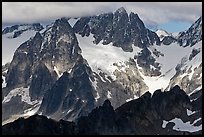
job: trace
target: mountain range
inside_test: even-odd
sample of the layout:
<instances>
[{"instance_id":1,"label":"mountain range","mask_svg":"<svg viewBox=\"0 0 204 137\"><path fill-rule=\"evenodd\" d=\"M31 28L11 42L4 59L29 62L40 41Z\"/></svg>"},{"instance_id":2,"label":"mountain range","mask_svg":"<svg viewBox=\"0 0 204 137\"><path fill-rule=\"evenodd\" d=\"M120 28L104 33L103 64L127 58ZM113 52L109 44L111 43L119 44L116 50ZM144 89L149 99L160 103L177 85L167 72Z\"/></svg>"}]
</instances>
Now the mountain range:
<instances>
[{"instance_id":1,"label":"mountain range","mask_svg":"<svg viewBox=\"0 0 204 137\"><path fill-rule=\"evenodd\" d=\"M11 133L26 134L26 130L32 131L31 134L40 134L40 128L35 130L31 128L27 130L27 124L36 119L35 127L40 124L51 123L53 131L44 127L43 135L49 133L58 134L200 134L202 130L202 37L202 17L193 23L190 28L183 32L179 32L177 36L171 34L163 30L159 30L155 32L147 28L137 14L133 13L128 14L125 9L122 7L112 13L105 13L100 15L77 18L60 18L49 24L44 26L39 23L15 25L10 27L6 27L2 32L2 39L3 49L11 49L9 53L3 54L2 75L2 117L3 133L7 134ZM73 130L66 130L71 127ZM19 127L18 124L25 125ZM186 129L181 127L189 127Z\"/></svg>"}]
</instances>

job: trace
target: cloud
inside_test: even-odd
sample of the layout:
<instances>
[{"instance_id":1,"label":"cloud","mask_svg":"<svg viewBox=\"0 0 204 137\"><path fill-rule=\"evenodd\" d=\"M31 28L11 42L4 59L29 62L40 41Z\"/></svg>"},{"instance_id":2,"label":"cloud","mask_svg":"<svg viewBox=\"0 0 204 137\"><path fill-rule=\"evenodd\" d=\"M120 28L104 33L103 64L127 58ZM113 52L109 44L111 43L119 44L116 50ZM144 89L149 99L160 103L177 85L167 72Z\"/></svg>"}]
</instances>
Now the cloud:
<instances>
[{"instance_id":1,"label":"cloud","mask_svg":"<svg viewBox=\"0 0 204 137\"><path fill-rule=\"evenodd\" d=\"M137 13L142 20L143 20L146 25L151 26L156 26L159 24L166 23L170 21L176 21L192 23L202 15L202 2L2 2L2 24L11 23L25 23L42 22L53 21L58 18L65 17L77 17L95 15L102 13L113 12L122 6L126 9L128 13L132 12Z\"/></svg>"}]
</instances>

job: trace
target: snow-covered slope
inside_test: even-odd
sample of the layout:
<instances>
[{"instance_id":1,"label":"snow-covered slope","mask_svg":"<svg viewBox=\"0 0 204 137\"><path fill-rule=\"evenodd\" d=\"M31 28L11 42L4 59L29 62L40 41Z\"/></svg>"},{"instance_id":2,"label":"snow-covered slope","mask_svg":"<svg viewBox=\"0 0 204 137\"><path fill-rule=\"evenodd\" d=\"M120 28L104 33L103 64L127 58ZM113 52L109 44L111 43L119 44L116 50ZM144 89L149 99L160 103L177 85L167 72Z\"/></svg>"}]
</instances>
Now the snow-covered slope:
<instances>
[{"instance_id":1,"label":"snow-covered slope","mask_svg":"<svg viewBox=\"0 0 204 137\"><path fill-rule=\"evenodd\" d=\"M179 71L183 71L182 76L183 77L187 75L188 75L189 79L193 81L192 76L194 72L194 69L199 66L202 62L202 40L194 45L194 47L181 47L179 44L175 43L170 44L172 45L165 46L167 45L162 45L160 46L154 45L151 47L149 47L149 48L151 52L155 50L155 49L160 52L164 54L164 56L160 56L158 57L154 55L153 56L156 60L156 62L160 64L161 68L161 75L156 77L152 77L144 76L143 74L144 81L148 86L151 93L157 89L167 89L165 88L169 87L170 81L176 74L178 74L177 70L178 66L181 66L181 70ZM200 52L191 60L189 60L189 58L193 49L198 49ZM173 81L175 82L174 86L175 85L180 83L177 81ZM185 70L189 70L187 69L191 69L191 72L189 73Z\"/></svg>"},{"instance_id":2,"label":"snow-covered slope","mask_svg":"<svg viewBox=\"0 0 204 137\"><path fill-rule=\"evenodd\" d=\"M193 125L198 121L202 119L200 118L196 120L192 123L190 121L186 122L184 122L179 118L175 118L169 121L167 121L163 120L163 122L162 127L165 128L167 124L171 122L175 124L173 127L174 130L179 131L184 131L193 132L197 131L202 130L202 125L197 126Z\"/></svg>"},{"instance_id":3,"label":"snow-covered slope","mask_svg":"<svg viewBox=\"0 0 204 137\"><path fill-rule=\"evenodd\" d=\"M68 21L71 26L73 27L75 24L79 19L80 18L70 18Z\"/></svg>"},{"instance_id":4,"label":"snow-covered slope","mask_svg":"<svg viewBox=\"0 0 204 137\"><path fill-rule=\"evenodd\" d=\"M193 69L201 64L202 60L202 40L192 47L181 47L179 44L175 43L171 43L173 44L167 46L162 44L163 45L157 46L159 45L153 45L148 48L152 54L153 57L155 58L157 63L159 63L161 74L160 76L154 76L152 77L143 75L142 70L144 69L141 67L137 65L139 64L136 63L139 70L140 74L144 80L145 84L149 87L149 90L152 94L155 90L159 89L163 89L164 90L168 87L170 83L170 79L176 74L176 68L179 64L184 63L183 69L188 69L191 67L192 72L189 74L183 74L183 76L185 75L189 75L190 80L191 79L193 74ZM113 65L115 63L119 63L117 64L123 63L129 59L134 57L134 55L137 55L141 50L140 48L133 46L133 52L124 52L121 48L115 47L112 46L111 43L107 45L103 45L100 41L100 43L96 45L93 43L94 39L92 35L92 33L89 37L83 36L85 37L81 37L81 35L76 34L81 50L82 48L82 53L83 57L87 60L93 71L98 73L102 71L109 75L114 79L115 79L115 77L113 73L115 70L120 69L118 67ZM193 49L198 49L201 51L191 60L189 60L189 56L190 56ZM164 54L164 56L160 56L158 57L152 53L156 50L160 52L160 53ZM129 66L125 66L126 69Z\"/></svg>"},{"instance_id":5,"label":"snow-covered slope","mask_svg":"<svg viewBox=\"0 0 204 137\"><path fill-rule=\"evenodd\" d=\"M137 47L133 46L133 52L125 52L120 48L112 46L112 43L111 43L107 45L103 45L102 42L98 43L97 45L93 43L94 39L92 34L88 37L83 37L80 35L76 34L77 38L79 42L80 47L82 50L82 56L87 60L93 71L98 73L102 71L111 76L112 76L113 79L115 79L115 75L114 77L113 72L118 68L113 64L116 63L124 63L124 62L129 60L129 58L133 58L141 49Z\"/></svg>"},{"instance_id":6,"label":"snow-covered slope","mask_svg":"<svg viewBox=\"0 0 204 137\"><path fill-rule=\"evenodd\" d=\"M31 37L34 36L37 31L41 31L43 28L43 26L39 23L34 23L32 24L26 24L16 25L4 28L2 31L2 64L5 64L11 61L15 51L18 47L21 44L26 41Z\"/></svg>"},{"instance_id":7,"label":"snow-covered slope","mask_svg":"<svg viewBox=\"0 0 204 137\"><path fill-rule=\"evenodd\" d=\"M12 38L13 34L14 33L9 33L2 35L2 52L3 50L2 55L2 64L7 64L5 63L11 62L12 59L15 51L20 45L21 44L28 40L31 37L35 35L36 31L32 30L29 30L23 33L23 34L16 38Z\"/></svg>"}]
</instances>

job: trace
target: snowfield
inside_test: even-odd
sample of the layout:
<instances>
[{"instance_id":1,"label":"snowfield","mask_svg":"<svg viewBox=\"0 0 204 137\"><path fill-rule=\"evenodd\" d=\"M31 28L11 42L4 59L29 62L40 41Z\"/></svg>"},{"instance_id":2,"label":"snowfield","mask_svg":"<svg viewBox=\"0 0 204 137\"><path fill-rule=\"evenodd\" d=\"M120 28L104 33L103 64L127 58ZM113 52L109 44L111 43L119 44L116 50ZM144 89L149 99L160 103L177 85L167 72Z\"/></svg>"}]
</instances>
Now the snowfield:
<instances>
[{"instance_id":1,"label":"snowfield","mask_svg":"<svg viewBox=\"0 0 204 137\"><path fill-rule=\"evenodd\" d=\"M174 130L181 131L186 131L193 132L197 131L202 130L202 124L199 126L194 126L193 124L197 122L199 119L200 121L200 118L192 123L191 125L190 122L191 121L184 123L181 119L177 118L172 119L171 121L167 121L163 120L162 128L165 128L168 123L171 122L175 123L174 127L173 128Z\"/></svg>"},{"instance_id":2,"label":"snowfield","mask_svg":"<svg viewBox=\"0 0 204 137\"><path fill-rule=\"evenodd\" d=\"M14 53L19 46L30 38L35 35L36 31L32 30L27 30L18 37L16 38L11 38L13 35L13 33L9 33L2 35L2 64L5 64L12 61L12 60Z\"/></svg>"},{"instance_id":3,"label":"snowfield","mask_svg":"<svg viewBox=\"0 0 204 137\"><path fill-rule=\"evenodd\" d=\"M112 43L105 45L102 44L102 40L99 44L96 45L93 43L94 39L93 34L89 34L91 35L88 37L82 37L81 35L77 34L76 35L79 42L79 45L82 50L82 55L87 61L90 66L94 72L99 73L100 71L100 69L104 72L110 76L114 79L115 79L115 75L114 77L113 72L118 68L112 64L117 63L121 63L130 59L128 58L133 58L135 54L139 53L141 50L140 48L133 46L133 52L125 52L120 48L112 46Z\"/></svg>"}]
</instances>

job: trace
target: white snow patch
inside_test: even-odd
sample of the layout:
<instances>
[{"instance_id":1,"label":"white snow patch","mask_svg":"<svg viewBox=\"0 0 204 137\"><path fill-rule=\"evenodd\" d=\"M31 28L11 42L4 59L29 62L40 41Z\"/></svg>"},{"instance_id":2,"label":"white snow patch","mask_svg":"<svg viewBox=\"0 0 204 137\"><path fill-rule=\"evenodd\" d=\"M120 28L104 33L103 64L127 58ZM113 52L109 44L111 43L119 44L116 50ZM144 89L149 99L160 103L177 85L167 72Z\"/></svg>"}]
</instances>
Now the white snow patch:
<instances>
[{"instance_id":1,"label":"white snow patch","mask_svg":"<svg viewBox=\"0 0 204 137\"><path fill-rule=\"evenodd\" d=\"M157 69L152 65L150 65L150 69L153 70Z\"/></svg>"},{"instance_id":2,"label":"white snow patch","mask_svg":"<svg viewBox=\"0 0 204 137\"><path fill-rule=\"evenodd\" d=\"M95 99L96 101L97 102L100 97L99 93L97 91Z\"/></svg>"},{"instance_id":3,"label":"white snow patch","mask_svg":"<svg viewBox=\"0 0 204 137\"><path fill-rule=\"evenodd\" d=\"M72 51L72 55L74 55L75 50L75 46L73 46Z\"/></svg>"},{"instance_id":4,"label":"white snow patch","mask_svg":"<svg viewBox=\"0 0 204 137\"><path fill-rule=\"evenodd\" d=\"M104 82L106 82L103 77L99 74L100 79Z\"/></svg>"},{"instance_id":5,"label":"white snow patch","mask_svg":"<svg viewBox=\"0 0 204 137\"><path fill-rule=\"evenodd\" d=\"M70 87L69 91L71 92L72 90Z\"/></svg>"},{"instance_id":6,"label":"white snow patch","mask_svg":"<svg viewBox=\"0 0 204 137\"><path fill-rule=\"evenodd\" d=\"M67 72L70 73L71 73L72 69L71 69Z\"/></svg>"},{"instance_id":7,"label":"white snow patch","mask_svg":"<svg viewBox=\"0 0 204 137\"><path fill-rule=\"evenodd\" d=\"M125 101L128 102L134 99L132 98L130 98Z\"/></svg>"},{"instance_id":8,"label":"white snow patch","mask_svg":"<svg viewBox=\"0 0 204 137\"><path fill-rule=\"evenodd\" d=\"M162 128L165 128L166 126L169 122L165 120L163 120Z\"/></svg>"},{"instance_id":9,"label":"white snow patch","mask_svg":"<svg viewBox=\"0 0 204 137\"><path fill-rule=\"evenodd\" d=\"M54 70L57 74L58 78L60 78L63 74L62 72L60 75L60 73L56 66L54 66Z\"/></svg>"},{"instance_id":10,"label":"white snow patch","mask_svg":"<svg viewBox=\"0 0 204 137\"><path fill-rule=\"evenodd\" d=\"M28 52L25 51L22 53L25 53L27 56Z\"/></svg>"},{"instance_id":11,"label":"white snow patch","mask_svg":"<svg viewBox=\"0 0 204 137\"><path fill-rule=\"evenodd\" d=\"M108 77L108 75L105 75L105 79L109 81L111 84L111 81Z\"/></svg>"},{"instance_id":12,"label":"white snow patch","mask_svg":"<svg viewBox=\"0 0 204 137\"><path fill-rule=\"evenodd\" d=\"M196 113L196 111L192 111L187 109L187 115L189 116L195 113Z\"/></svg>"},{"instance_id":13,"label":"white snow patch","mask_svg":"<svg viewBox=\"0 0 204 137\"><path fill-rule=\"evenodd\" d=\"M67 115L68 114L72 111L74 110L71 109L67 111Z\"/></svg>"},{"instance_id":14,"label":"white snow patch","mask_svg":"<svg viewBox=\"0 0 204 137\"><path fill-rule=\"evenodd\" d=\"M110 91L108 91L107 98L112 98L111 95L112 95Z\"/></svg>"},{"instance_id":15,"label":"white snow patch","mask_svg":"<svg viewBox=\"0 0 204 137\"><path fill-rule=\"evenodd\" d=\"M135 94L133 98L130 98L125 101L128 102L134 99L140 98L137 96Z\"/></svg>"},{"instance_id":16,"label":"white snow patch","mask_svg":"<svg viewBox=\"0 0 204 137\"><path fill-rule=\"evenodd\" d=\"M2 75L3 83L2 84L2 88L6 87L7 83L6 84L5 76Z\"/></svg>"},{"instance_id":17,"label":"white snow patch","mask_svg":"<svg viewBox=\"0 0 204 137\"><path fill-rule=\"evenodd\" d=\"M164 30L160 29L155 32L158 36L160 39L161 42L165 36L170 36L170 34Z\"/></svg>"},{"instance_id":18,"label":"white snow patch","mask_svg":"<svg viewBox=\"0 0 204 137\"><path fill-rule=\"evenodd\" d=\"M162 128L165 128L167 123L171 122L175 123L174 127L173 128L174 130L181 131L186 131L193 132L197 131L202 130L202 124L199 126L195 126L192 124L190 124L190 121L189 121L185 123L180 119L179 118L175 118L169 121L167 121L163 120Z\"/></svg>"},{"instance_id":19,"label":"white snow patch","mask_svg":"<svg viewBox=\"0 0 204 137\"><path fill-rule=\"evenodd\" d=\"M97 85L97 80L95 78L93 82L89 77L89 79L91 82L95 90L97 90L98 86Z\"/></svg>"},{"instance_id":20,"label":"white snow patch","mask_svg":"<svg viewBox=\"0 0 204 137\"><path fill-rule=\"evenodd\" d=\"M42 101L39 101L36 105L24 111L23 117L28 117L33 115L36 114L37 110L38 111L40 107L40 105Z\"/></svg>"},{"instance_id":21,"label":"white snow patch","mask_svg":"<svg viewBox=\"0 0 204 137\"><path fill-rule=\"evenodd\" d=\"M79 19L80 18L74 19L76 18L70 18L68 21L72 28L75 24Z\"/></svg>"},{"instance_id":22,"label":"white snow patch","mask_svg":"<svg viewBox=\"0 0 204 137\"><path fill-rule=\"evenodd\" d=\"M138 99L139 97L135 95L134 94L134 99Z\"/></svg>"},{"instance_id":23,"label":"white snow patch","mask_svg":"<svg viewBox=\"0 0 204 137\"><path fill-rule=\"evenodd\" d=\"M86 100L82 100L83 103L88 102Z\"/></svg>"},{"instance_id":24,"label":"white snow patch","mask_svg":"<svg viewBox=\"0 0 204 137\"><path fill-rule=\"evenodd\" d=\"M189 96L194 93L200 90L201 88L202 90L202 86L203 85L199 86L192 92L188 94ZM192 99L191 101L198 99L196 98L197 99Z\"/></svg>"},{"instance_id":25,"label":"white snow patch","mask_svg":"<svg viewBox=\"0 0 204 137\"><path fill-rule=\"evenodd\" d=\"M7 64L5 63L11 62L11 61L13 57L14 53L19 46L24 42L28 40L29 40L29 38L35 35L36 31L31 30L27 30L18 37L16 38L8 38L10 37L14 34L13 33L9 33L2 35L2 64Z\"/></svg>"},{"instance_id":26,"label":"white snow patch","mask_svg":"<svg viewBox=\"0 0 204 137\"><path fill-rule=\"evenodd\" d=\"M8 71L8 69L7 69L3 71L3 73L7 73Z\"/></svg>"},{"instance_id":27,"label":"white snow patch","mask_svg":"<svg viewBox=\"0 0 204 137\"><path fill-rule=\"evenodd\" d=\"M202 119L201 117L199 118L192 123L192 125L193 125Z\"/></svg>"},{"instance_id":28,"label":"white snow patch","mask_svg":"<svg viewBox=\"0 0 204 137\"><path fill-rule=\"evenodd\" d=\"M18 88L11 90L7 96L5 96L2 102L3 103L9 102L12 98L18 95L21 96L21 100L26 103L32 105L38 102L36 101L31 101L29 94L29 87L27 88L19 87L21 88Z\"/></svg>"},{"instance_id":29,"label":"white snow patch","mask_svg":"<svg viewBox=\"0 0 204 137\"><path fill-rule=\"evenodd\" d=\"M201 73L198 79L201 79L202 77L202 73Z\"/></svg>"}]
</instances>

